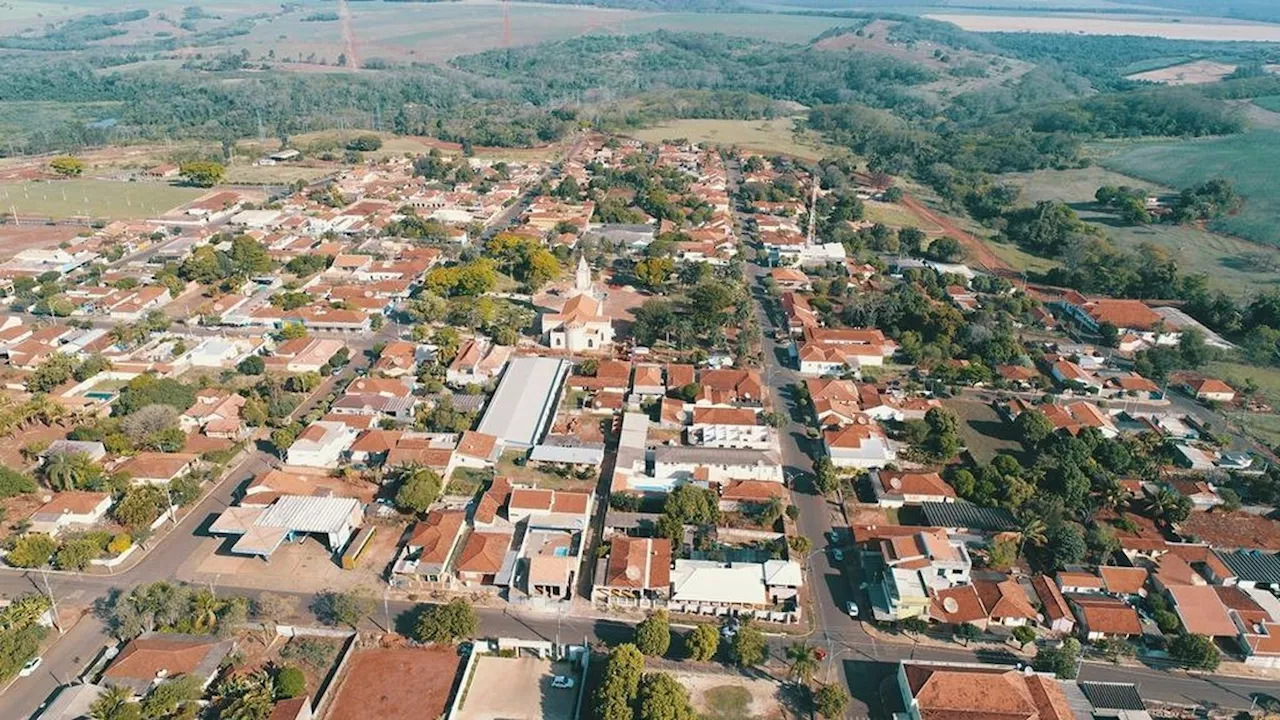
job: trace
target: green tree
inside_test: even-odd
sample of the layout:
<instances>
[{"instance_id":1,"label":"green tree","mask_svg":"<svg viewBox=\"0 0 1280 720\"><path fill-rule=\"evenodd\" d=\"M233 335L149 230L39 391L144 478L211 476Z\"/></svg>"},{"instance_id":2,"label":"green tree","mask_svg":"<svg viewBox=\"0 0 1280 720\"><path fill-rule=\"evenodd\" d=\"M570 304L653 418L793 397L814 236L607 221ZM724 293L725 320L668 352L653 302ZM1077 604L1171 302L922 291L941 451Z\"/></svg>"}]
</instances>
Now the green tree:
<instances>
[{"instance_id":1,"label":"green tree","mask_svg":"<svg viewBox=\"0 0 1280 720\"><path fill-rule=\"evenodd\" d=\"M54 352L26 379L26 389L33 393L46 393L51 391L71 379L77 363L70 357L60 352Z\"/></svg>"},{"instance_id":2,"label":"green tree","mask_svg":"<svg viewBox=\"0 0 1280 720\"><path fill-rule=\"evenodd\" d=\"M17 469L4 466L0 466L0 499L2 499L35 492L38 488L34 480L27 474Z\"/></svg>"},{"instance_id":3,"label":"green tree","mask_svg":"<svg viewBox=\"0 0 1280 720\"><path fill-rule=\"evenodd\" d=\"M50 168L59 175L65 177L73 177L80 176L86 167L83 161L73 156L65 155L53 158L50 162Z\"/></svg>"},{"instance_id":4,"label":"green tree","mask_svg":"<svg viewBox=\"0 0 1280 720\"><path fill-rule=\"evenodd\" d=\"M685 638L685 648L688 659L698 661L710 661L716 656L719 646L719 633L714 626L707 624L700 624L695 626Z\"/></svg>"},{"instance_id":5,"label":"green tree","mask_svg":"<svg viewBox=\"0 0 1280 720\"><path fill-rule=\"evenodd\" d=\"M1220 663L1221 657L1212 639L1204 635L1184 633L1175 637L1168 647L1171 657L1190 668L1211 671L1216 670Z\"/></svg>"},{"instance_id":6,"label":"green tree","mask_svg":"<svg viewBox=\"0 0 1280 720\"><path fill-rule=\"evenodd\" d=\"M1052 673L1061 679L1075 679L1077 671L1077 663L1080 651L1080 642L1074 638L1066 638L1060 647L1041 647L1032 662L1033 667L1038 671Z\"/></svg>"},{"instance_id":7,"label":"green tree","mask_svg":"<svg viewBox=\"0 0 1280 720\"><path fill-rule=\"evenodd\" d=\"M362 593L356 591L342 592L326 591L317 595L311 604L311 610L321 622L327 625L345 625L354 628L373 611L373 599Z\"/></svg>"},{"instance_id":8,"label":"green tree","mask_svg":"<svg viewBox=\"0 0 1280 720\"><path fill-rule=\"evenodd\" d=\"M265 361L261 356L255 355L251 355L240 362L237 366L237 370L240 374L249 376L260 375L265 371Z\"/></svg>"},{"instance_id":9,"label":"green tree","mask_svg":"<svg viewBox=\"0 0 1280 720\"><path fill-rule=\"evenodd\" d=\"M831 720L844 717L850 701L848 692L837 685L831 684L822 686L813 696L814 705L819 714Z\"/></svg>"},{"instance_id":10,"label":"green tree","mask_svg":"<svg viewBox=\"0 0 1280 720\"><path fill-rule=\"evenodd\" d=\"M731 661L743 667L752 667L762 664L768 656L768 650L765 636L759 629L749 624L743 624L733 638L730 644L729 652Z\"/></svg>"},{"instance_id":11,"label":"green tree","mask_svg":"<svg viewBox=\"0 0 1280 720\"><path fill-rule=\"evenodd\" d=\"M165 680L154 687L141 702L141 712L144 720L160 720L170 717L185 707L193 705L204 695L201 679L194 675L184 675Z\"/></svg>"},{"instance_id":12,"label":"green tree","mask_svg":"<svg viewBox=\"0 0 1280 720\"><path fill-rule=\"evenodd\" d=\"M64 570L82 571L89 565L90 561L100 556L102 548L99 542L91 537L84 536L65 539L58 548L53 558L54 565L59 569Z\"/></svg>"},{"instance_id":13,"label":"green tree","mask_svg":"<svg viewBox=\"0 0 1280 720\"><path fill-rule=\"evenodd\" d=\"M147 527L168 509L169 502L164 489L150 485L137 485L129 488L112 509L112 515L123 525L133 531Z\"/></svg>"},{"instance_id":14,"label":"green tree","mask_svg":"<svg viewBox=\"0 0 1280 720\"><path fill-rule=\"evenodd\" d=\"M1070 565L1077 564L1084 560L1087 553L1087 546L1083 535L1079 527L1073 523L1061 523L1049 531L1046 547L1050 562L1054 569L1060 570Z\"/></svg>"},{"instance_id":15,"label":"green tree","mask_svg":"<svg viewBox=\"0 0 1280 720\"><path fill-rule=\"evenodd\" d=\"M1012 633L1013 638L1019 643L1020 648L1025 646L1030 643L1035 641L1036 637L1035 631L1030 626L1024 626L1015 627Z\"/></svg>"},{"instance_id":16,"label":"green tree","mask_svg":"<svg viewBox=\"0 0 1280 720\"><path fill-rule=\"evenodd\" d=\"M419 514L424 514L439 495L443 486L440 476L433 470L423 467L414 468L408 472L396 494L394 500L396 505L401 511Z\"/></svg>"},{"instance_id":17,"label":"green tree","mask_svg":"<svg viewBox=\"0 0 1280 720\"><path fill-rule=\"evenodd\" d=\"M644 655L659 657L665 655L670 645L670 629L668 616L666 610L658 610L636 625L634 642L636 646Z\"/></svg>"},{"instance_id":18,"label":"green tree","mask_svg":"<svg viewBox=\"0 0 1280 720\"><path fill-rule=\"evenodd\" d=\"M191 161L180 165L180 175L185 182L194 186L208 188L222 182L225 177L225 168L221 163L202 161Z\"/></svg>"},{"instance_id":19,"label":"green tree","mask_svg":"<svg viewBox=\"0 0 1280 720\"><path fill-rule=\"evenodd\" d=\"M719 518L719 501L715 492L707 488L699 487L691 483L685 483L669 493L664 503L664 512L686 524L697 525L714 524Z\"/></svg>"},{"instance_id":20,"label":"green tree","mask_svg":"<svg viewBox=\"0 0 1280 720\"><path fill-rule=\"evenodd\" d=\"M49 563L57 547L57 542L48 535L41 533L27 533L16 540L6 559L9 564L16 567L25 568L43 567Z\"/></svg>"},{"instance_id":21,"label":"green tree","mask_svg":"<svg viewBox=\"0 0 1280 720\"><path fill-rule=\"evenodd\" d=\"M348 150L359 151L378 151L382 146L382 141L377 135L371 134L363 134L351 139L346 146Z\"/></svg>"},{"instance_id":22,"label":"green tree","mask_svg":"<svg viewBox=\"0 0 1280 720\"><path fill-rule=\"evenodd\" d=\"M426 643L449 643L461 639L473 637L478 633L479 625L478 618L471 604L461 598L457 598L444 605L430 605L423 608L414 626L414 640Z\"/></svg>"},{"instance_id":23,"label":"green tree","mask_svg":"<svg viewBox=\"0 0 1280 720\"><path fill-rule=\"evenodd\" d=\"M964 645L968 645L971 641L975 640L981 636L982 632L976 625L968 622L963 622L955 629L955 636L963 641Z\"/></svg>"},{"instance_id":24,"label":"green tree","mask_svg":"<svg viewBox=\"0 0 1280 720\"><path fill-rule=\"evenodd\" d=\"M1037 448L1047 438L1053 433L1055 428L1050 420L1039 410L1027 409L1016 417L1014 424L1022 443L1029 449Z\"/></svg>"},{"instance_id":25,"label":"green tree","mask_svg":"<svg viewBox=\"0 0 1280 720\"><path fill-rule=\"evenodd\" d=\"M644 668L644 656L633 644L622 644L612 649L605 661L600 684L595 692L595 709L598 720L634 720L634 711L632 705L635 700Z\"/></svg>"},{"instance_id":26,"label":"green tree","mask_svg":"<svg viewBox=\"0 0 1280 720\"><path fill-rule=\"evenodd\" d=\"M306 677L302 670L296 667L287 665L279 669L274 679L275 694L278 699L285 699L297 697L304 695L307 689Z\"/></svg>"},{"instance_id":27,"label":"green tree","mask_svg":"<svg viewBox=\"0 0 1280 720\"><path fill-rule=\"evenodd\" d=\"M836 491L839 486L839 478L835 467L830 458L824 455L813 462L814 484L821 494L828 495Z\"/></svg>"},{"instance_id":28,"label":"green tree","mask_svg":"<svg viewBox=\"0 0 1280 720\"><path fill-rule=\"evenodd\" d=\"M688 691L669 674L658 672L644 673L640 681L636 701L636 720L697 720L697 716L690 701Z\"/></svg>"},{"instance_id":29,"label":"green tree","mask_svg":"<svg viewBox=\"0 0 1280 720\"><path fill-rule=\"evenodd\" d=\"M643 287L652 290L659 290L668 280L674 271L674 263L669 257L649 257L636 264L634 271L636 278Z\"/></svg>"},{"instance_id":30,"label":"green tree","mask_svg":"<svg viewBox=\"0 0 1280 720\"><path fill-rule=\"evenodd\" d=\"M78 452L57 452L48 455L42 468L45 480L51 489L58 491L67 491L85 487L101 476L101 470L86 453Z\"/></svg>"}]
</instances>

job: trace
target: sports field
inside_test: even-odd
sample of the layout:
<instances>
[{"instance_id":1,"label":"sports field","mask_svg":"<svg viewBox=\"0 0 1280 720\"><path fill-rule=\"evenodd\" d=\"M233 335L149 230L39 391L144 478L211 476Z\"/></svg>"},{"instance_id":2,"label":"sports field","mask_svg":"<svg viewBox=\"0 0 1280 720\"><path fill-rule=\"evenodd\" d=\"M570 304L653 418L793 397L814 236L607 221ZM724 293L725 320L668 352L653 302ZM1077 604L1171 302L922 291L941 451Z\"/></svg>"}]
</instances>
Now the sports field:
<instances>
[{"instance_id":1,"label":"sports field","mask_svg":"<svg viewBox=\"0 0 1280 720\"><path fill-rule=\"evenodd\" d=\"M1156 224L1144 226L1128 225L1118 220L1113 213L1097 208L1093 199L1097 188L1103 185L1141 187L1154 194L1173 193L1173 189L1098 167L1059 171L1052 170L1006 175L1001 179L1021 188L1021 202L1029 205L1046 199L1066 202L1085 220L1101 227L1119 247L1131 249L1142 243L1150 243L1165 248L1184 272L1206 272L1212 286L1236 295L1243 289L1251 291L1275 287L1280 281L1280 248L1253 243L1234 236L1211 232L1189 225Z\"/></svg>"},{"instance_id":2,"label":"sports field","mask_svg":"<svg viewBox=\"0 0 1280 720\"><path fill-rule=\"evenodd\" d=\"M1275 181L1275 168L1280 166L1280 130L1257 129L1244 133L1223 137L1121 145L1117 151L1100 160L1106 167L1138 178L1172 187L1182 188L1214 178L1230 179L1240 194L1247 199L1240 213L1211 222L1209 227L1260 243L1280 246L1280 224L1280 186Z\"/></svg>"},{"instance_id":3,"label":"sports field","mask_svg":"<svg viewBox=\"0 0 1280 720\"><path fill-rule=\"evenodd\" d=\"M735 120L693 119L677 120L629 132L637 139L648 142L661 142L666 140L685 139L694 142L730 145L763 153L775 153L813 160L834 154L836 150L824 144L811 134L797 135L794 130L794 121L789 118L768 120Z\"/></svg>"},{"instance_id":4,"label":"sports field","mask_svg":"<svg viewBox=\"0 0 1280 720\"><path fill-rule=\"evenodd\" d=\"M159 183L134 183L87 179L75 179L52 182L26 182L0 185L0 212L7 214L15 212L20 216L37 216L54 218L85 217L97 219L120 220L142 219L159 215L189 202L205 194L206 190L171 186Z\"/></svg>"}]
</instances>

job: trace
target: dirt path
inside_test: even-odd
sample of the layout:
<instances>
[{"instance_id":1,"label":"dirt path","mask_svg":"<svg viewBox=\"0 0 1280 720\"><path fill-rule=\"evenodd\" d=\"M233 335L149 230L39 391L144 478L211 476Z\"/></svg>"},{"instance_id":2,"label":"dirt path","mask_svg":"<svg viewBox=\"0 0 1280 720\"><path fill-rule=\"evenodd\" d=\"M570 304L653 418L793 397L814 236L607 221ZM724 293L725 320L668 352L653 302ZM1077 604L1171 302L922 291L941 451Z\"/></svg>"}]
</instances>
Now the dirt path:
<instances>
[{"instance_id":1,"label":"dirt path","mask_svg":"<svg viewBox=\"0 0 1280 720\"><path fill-rule=\"evenodd\" d=\"M338 9L344 50L347 60L347 67L357 70L362 66L356 49L355 38L351 20L351 11L347 0L339 0Z\"/></svg>"},{"instance_id":2,"label":"dirt path","mask_svg":"<svg viewBox=\"0 0 1280 720\"><path fill-rule=\"evenodd\" d=\"M1010 278L1018 276L1010 266L989 249L984 241L963 230L950 218L933 212L912 195L904 194L901 200L902 204L922 218L942 228L943 234L958 241L965 249L968 259L992 273Z\"/></svg>"}]
</instances>

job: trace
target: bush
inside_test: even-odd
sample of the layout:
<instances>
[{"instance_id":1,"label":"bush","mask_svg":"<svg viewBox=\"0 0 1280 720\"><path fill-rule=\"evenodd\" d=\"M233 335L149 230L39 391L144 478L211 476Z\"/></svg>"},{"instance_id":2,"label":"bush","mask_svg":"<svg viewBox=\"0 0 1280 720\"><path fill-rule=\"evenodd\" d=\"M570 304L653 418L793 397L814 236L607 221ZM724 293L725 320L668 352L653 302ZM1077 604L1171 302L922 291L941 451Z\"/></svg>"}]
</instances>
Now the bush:
<instances>
[{"instance_id":1,"label":"bush","mask_svg":"<svg viewBox=\"0 0 1280 720\"><path fill-rule=\"evenodd\" d=\"M48 564L57 547L56 541L48 535L40 533L29 533L17 539L7 557L8 563L16 567L27 568L41 567Z\"/></svg>"},{"instance_id":2,"label":"bush","mask_svg":"<svg viewBox=\"0 0 1280 720\"><path fill-rule=\"evenodd\" d=\"M237 371L243 375L259 375L265 372L265 362L262 357L255 355L251 355L240 362L237 366Z\"/></svg>"},{"instance_id":3,"label":"bush","mask_svg":"<svg viewBox=\"0 0 1280 720\"><path fill-rule=\"evenodd\" d=\"M101 547L97 540L91 537L69 538L61 544L53 558L55 566L59 569L79 571L83 570L89 565L91 560L101 555Z\"/></svg>"},{"instance_id":4,"label":"bush","mask_svg":"<svg viewBox=\"0 0 1280 720\"><path fill-rule=\"evenodd\" d=\"M446 643L474 636L478 631L478 619L473 607L463 599L457 598L444 605L425 606L414 626L413 636L416 641L427 643Z\"/></svg>"},{"instance_id":5,"label":"bush","mask_svg":"<svg viewBox=\"0 0 1280 720\"><path fill-rule=\"evenodd\" d=\"M114 556L118 555L129 549L133 544L131 536L127 533L119 533L113 537L107 546L107 554Z\"/></svg>"},{"instance_id":6,"label":"bush","mask_svg":"<svg viewBox=\"0 0 1280 720\"><path fill-rule=\"evenodd\" d=\"M694 627L685 640L685 647L689 660L706 661L713 659L718 651L719 641L719 633L713 625L701 624Z\"/></svg>"},{"instance_id":7,"label":"bush","mask_svg":"<svg viewBox=\"0 0 1280 720\"><path fill-rule=\"evenodd\" d=\"M285 699L297 697L303 695L307 689L305 675L298 667L286 666L279 670L274 679L275 692L277 699Z\"/></svg>"}]
</instances>

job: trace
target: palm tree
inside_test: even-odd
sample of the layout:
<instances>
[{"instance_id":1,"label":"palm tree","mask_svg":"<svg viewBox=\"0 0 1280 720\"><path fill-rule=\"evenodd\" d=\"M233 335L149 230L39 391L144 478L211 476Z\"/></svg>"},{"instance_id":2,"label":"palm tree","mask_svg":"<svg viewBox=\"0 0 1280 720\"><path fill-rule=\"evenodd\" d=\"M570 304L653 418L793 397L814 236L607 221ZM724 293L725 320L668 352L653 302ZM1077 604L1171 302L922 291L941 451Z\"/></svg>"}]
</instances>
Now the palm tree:
<instances>
[{"instance_id":1,"label":"palm tree","mask_svg":"<svg viewBox=\"0 0 1280 720\"><path fill-rule=\"evenodd\" d=\"M797 680L808 687L819 666L816 649L805 642L795 642L786 649L786 655L790 662L788 679Z\"/></svg>"},{"instance_id":2,"label":"palm tree","mask_svg":"<svg viewBox=\"0 0 1280 720\"><path fill-rule=\"evenodd\" d=\"M93 720L125 720L129 718L138 718L139 714L132 700L132 691L121 686L112 685L91 704L89 716Z\"/></svg>"},{"instance_id":3,"label":"palm tree","mask_svg":"<svg viewBox=\"0 0 1280 720\"><path fill-rule=\"evenodd\" d=\"M1020 524L1020 537L1018 553L1021 557L1024 544L1029 542L1035 547L1042 547L1047 541L1047 527L1044 521L1039 517L1028 515L1023 518Z\"/></svg>"},{"instance_id":4,"label":"palm tree","mask_svg":"<svg viewBox=\"0 0 1280 720\"><path fill-rule=\"evenodd\" d=\"M87 454L77 452L58 452L48 457L43 470L46 481L52 490L71 490L86 484L93 474L94 464Z\"/></svg>"},{"instance_id":5,"label":"palm tree","mask_svg":"<svg viewBox=\"0 0 1280 720\"><path fill-rule=\"evenodd\" d=\"M34 397L24 404L23 411L28 422L35 421L50 427L66 416L67 412L64 406L51 400L47 395L42 394Z\"/></svg>"},{"instance_id":6,"label":"palm tree","mask_svg":"<svg viewBox=\"0 0 1280 720\"><path fill-rule=\"evenodd\" d=\"M217 716L222 720L262 720L269 715L274 701L274 685L270 675L263 671L259 671L250 675L233 678L225 682L220 689L220 711Z\"/></svg>"},{"instance_id":7,"label":"palm tree","mask_svg":"<svg viewBox=\"0 0 1280 720\"><path fill-rule=\"evenodd\" d=\"M193 627L200 631L209 631L218 623L217 613L220 603L212 593L206 590L201 590L192 597L191 611Z\"/></svg>"}]
</instances>

